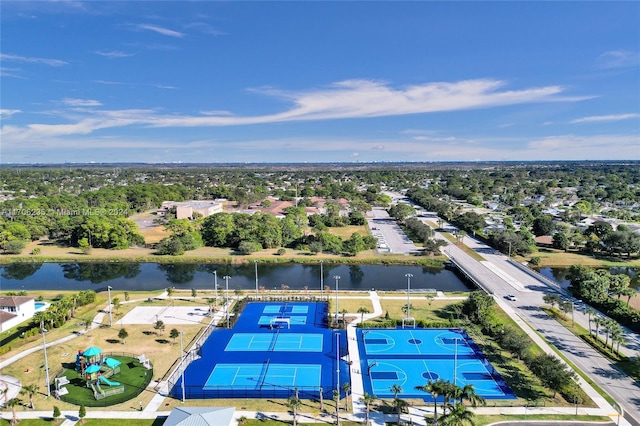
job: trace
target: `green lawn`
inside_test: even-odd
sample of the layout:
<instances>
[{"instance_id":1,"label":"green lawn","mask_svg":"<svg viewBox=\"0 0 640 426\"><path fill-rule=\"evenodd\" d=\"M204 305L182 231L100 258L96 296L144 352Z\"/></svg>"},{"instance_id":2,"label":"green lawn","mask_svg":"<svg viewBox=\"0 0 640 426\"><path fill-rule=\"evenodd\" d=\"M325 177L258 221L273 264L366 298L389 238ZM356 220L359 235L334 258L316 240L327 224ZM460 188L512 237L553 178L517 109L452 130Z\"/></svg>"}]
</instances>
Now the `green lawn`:
<instances>
[{"instance_id":1,"label":"green lawn","mask_svg":"<svg viewBox=\"0 0 640 426\"><path fill-rule=\"evenodd\" d=\"M111 356L121 362L120 368L120 372L110 377L109 380L119 383L124 386L124 392L119 394L113 395L100 400L96 400L93 395L93 391L87 387L85 378L81 376L79 372L75 371L75 364L69 363L64 365L66 369L63 374L71 383L65 386L69 393L60 397L63 401L78 405L84 405L88 407L100 407L118 404L133 398L143 391L152 378L153 370L147 370L140 364L136 358L125 356ZM101 384L102 389L106 391L111 388L105 384Z\"/></svg>"}]
</instances>

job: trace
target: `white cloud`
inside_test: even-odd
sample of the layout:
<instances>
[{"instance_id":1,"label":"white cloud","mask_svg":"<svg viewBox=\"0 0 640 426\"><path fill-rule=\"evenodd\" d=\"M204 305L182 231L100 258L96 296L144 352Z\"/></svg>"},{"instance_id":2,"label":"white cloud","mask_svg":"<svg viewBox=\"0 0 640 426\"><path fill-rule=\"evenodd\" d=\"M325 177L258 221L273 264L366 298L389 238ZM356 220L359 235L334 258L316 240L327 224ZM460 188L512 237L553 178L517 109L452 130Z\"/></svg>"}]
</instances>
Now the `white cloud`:
<instances>
[{"instance_id":1,"label":"white cloud","mask_svg":"<svg viewBox=\"0 0 640 426\"><path fill-rule=\"evenodd\" d=\"M0 77L4 77L17 78L24 79L26 78L16 73L17 72L22 71L18 68L14 68L0 67Z\"/></svg>"},{"instance_id":2,"label":"white cloud","mask_svg":"<svg viewBox=\"0 0 640 426\"><path fill-rule=\"evenodd\" d=\"M561 97L563 89L558 86L551 86L518 90L499 90L506 84L502 81L490 80L469 80L449 83L445 82L429 83L401 88L395 88L381 82L366 80L349 80L336 83L327 88L295 92L262 88L261 93L287 100L294 105L284 112L258 116L239 116L223 111L218 114L206 113L196 116L172 114L161 115L155 110L138 111L133 117L130 110L122 111L94 110L86 117L73 117L77 124L32 124L23 129L25 134L35 138L34 132L44 132L41 136L46 137L46 132L57 134L80 132L90 132L92 125L96 129L134 125L153 127L203 127L230 126L282 122L377 117L461 110L536 102L578 101L587 97ZM115 82L95 81L102 84L116 84ZM113 121L113 117L126 118Z\"/></svg>"},{"instance_id":3,"label":"white cloud","mask_svg":"<svg viewBox=\"0 0 640 426\"><path fill-rule=\"evenodd\" d=\"M219 30L207 23L201 22L196 22L185 25L185 28L190 29L194 29L204 34L212 35L217 36L223 35L227 35L227 33L223 31Z\"/></svg>"},{"instance_id":4,"label":"white cloud","mask_svg":"<svg viewBox=\"0 0 640 426\"><path fill-rule=\"evenodd\" d=\"M174 86L159 84L153 84L151 85L157 88L164 89L172 90L177 88Z\"/></svg>"},{"instance_id":5,"label":"white cloud","mask_svg":"<svg viewBox=\"0 0 640 426\"><path fill-rule=\"evenodd\" d=\"M121 85L125 83L115 81L101 80L91 80L94 82L99 84L108 85Z\"/></svg>"},{"instance_id":6,"label":"white cloud","mask_svg":"<svg viewBox=\"0 0 640 426\"><path fill-rule=\"evenodd\" d=\"M551 136L529 141L527 145L532 160L548 158L551 159L628 159L637 160L640 156L640 152L637 147L640 146L640 136L636 135L577 135L570 134Z\"/></svg>"},{"instance_id":7,"label":"white cloud","mask_svg":"<svg viewBox=\"0 0 640 426\"><path fill-rule=\"evenodd\" d=\"M254 89L253 91L290 101L294 106L286 112L268 115L249 117L164 117L154 122L154 126L165 127L217 126L253 124L275 122L375 117L461 110L536 102L573 101L588 99L588 97L566 97L560 96L563 90L561 86L550 86L517 90L498 90L507 84L503 81L491 80L468 80L450 83L446 82L429 83L397 89L381 82L368 80L349 80L335 83L327 88L295 92L282 91L271 88Z\"/></svg>"},{"instance_id":8,"label":"white cloud","mask_svg":"<svg viewBox=\"0 0 640 426\"><path fill-rule=\"evenodd\" d=\"M640 118L640 114L636 113L629 113L625 114L610 115L596 116L590 116L577 119L571 121L570 123L581 123L598 122L619 121L623 120Z\"/></svg>"},{"instance_id":9,"label":"white cloud","mask_svg":"<svg viewBox=\"0 0 640 426\"><path fill-rule=\"evenodd\" d=\"M46 58L30 57L0 53L0 61L9 61L25 63L29 63L42 64L55 67L67 65L69 63L63 60Z\"/></svg>"},{"instance_id":10,"label":"white cloud","mask_svg":"<svg viewBox=\"0 0 640 426\"><path fill-rule=\"evenodd\" d=\"M163 35L172 37L181 38L185 36L185 34L180 32L169 29L154 25L148 24L138 24L134 27L141 30L147 30L155 32Z\"/></svg>"},{"instance_id":11,"label":"white cloud","mask_svg":"<svg viewBox=\"0 0 640 426\"><path fill-rule=\"evenodd\" d=\"M9 117L14 114L22 112L21 110L13 109L0 109L0 117Z\"/></svg>"},{"instance_id":12,"label":"white cloud","mask_svg":"<svg viewBox=\"0 0 640 426\"><path fill-rule=\"evenodd\" d=\"M84 106L82 107L91 106L100 106L103 104L102 103L96 100L86 99L81 99L65 98L61 101L66 105L76 107Z\"/></svg>"},{"instance_id":13,"label":"white cloud","mask_svg":"<svg viewBox=\"0 0 640 426\"><path fill-rule=\"evenodd\" d=\"M615 50L611 51L607 51L598 57L598 65L602 68L620 68L636 66L640 63L640 53L631 51L619 50Z\"/></svg>"},{"instance_id":14,"label":"white cloud","mask_svg":"<svg viewBox=\"0 0 640 426\"><path fill-rule=\"evenodd\" d=\"M133 53L128 53L120 51L94 51L95 54L106 57L111 59L116 58L121 58L130 57L136 55Z\"/></svg>"}]
</instances>

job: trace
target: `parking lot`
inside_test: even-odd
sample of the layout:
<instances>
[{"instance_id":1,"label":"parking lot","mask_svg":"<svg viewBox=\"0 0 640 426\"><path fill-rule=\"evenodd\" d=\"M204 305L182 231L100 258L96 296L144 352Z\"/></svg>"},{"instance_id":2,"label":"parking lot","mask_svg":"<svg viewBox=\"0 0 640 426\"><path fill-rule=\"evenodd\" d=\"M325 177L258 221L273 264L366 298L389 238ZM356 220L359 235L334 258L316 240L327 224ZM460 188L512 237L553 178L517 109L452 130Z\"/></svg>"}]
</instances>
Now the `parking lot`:
<instances>
[{"instance_id":1,"label":"parking lot","mask_svg":"<svg viewBox=\"0 0 640 426\"><path fill-rule=\"evenodd\" d=\"M380 253L384 253L407 254L418 251L418 249L397 224L395 220L389 217L388 213L382 208L374 208L372 211L372 217L368 219L368 225L372 234L377 240L377 248Z\"/></svg>"}]
</instances>

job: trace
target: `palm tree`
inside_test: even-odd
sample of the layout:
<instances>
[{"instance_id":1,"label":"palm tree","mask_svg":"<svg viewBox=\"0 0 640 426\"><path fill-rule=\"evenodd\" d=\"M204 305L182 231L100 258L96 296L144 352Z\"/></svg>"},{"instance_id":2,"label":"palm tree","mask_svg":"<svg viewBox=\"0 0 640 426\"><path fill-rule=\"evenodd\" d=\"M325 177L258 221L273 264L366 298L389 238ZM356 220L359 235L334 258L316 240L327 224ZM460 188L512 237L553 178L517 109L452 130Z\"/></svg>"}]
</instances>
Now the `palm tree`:
<instances>
[{"instance_id":1,"label":"palm tree","mask_svg":"<svg viewBox=\"0 0 640 426\"><path fill-rule=\"evenodd\" d=\"M462 393L462 389L453 383L447 380L448 381L443 381L443 391L442 393L444 398L443 413L444 415L447 408L450 406L449 401L454 400L459 397L460 397Z\"/></svg>"},{"instance_id":2,"label":"palm tree","mask_svg":"<svg viewBox=\"0 0 640 426\"><path fill-rule=\"evenodd\" d=\"M397 384L393 384L389 389L394 395L394 399L398 399L397 398L398 393L401 393L403 390L401 386Z\"/></svg>"},{"instance_id":3,"label":"palm tree","mask_svg":"<svg viewBox=\"0 0 640 426\"><path fill-rule=\"evenodd\" d=\"M605 330L605 347L608 347L609 336L611 331L615 325L617 325L614 320L610 319L611 318L606 318L604 321L603 327Z\"/></svg>"},{"instance_id":4,"label":"palm tree","mask_svg":"<svg viewBox=\"0 0 640 426\"><path fill-rule=\"evenodd\" d=\"M364 314L366 314L370 313L370 310L366 307L361 307L356 311L359 313L361 313L361 322L365 321L364 320Z\"/></svg>"},{"instance_id":5,"label":"palm tree","mask_svg":"<svg viewBox=\"0 0 640 426\"><path fill-rule=\"evenodd\" d=\"M342 387L345 392L345 410L348 410L349 400L350 393L351 387L349 382L345 382L342 386Z\"/></svg>"},{"instance_id":6,"label":"palm tree","mask_svg":"<svg viewBox=\"0 0 640 426\"><path fill-rule=\"evenodd\" d=\"M599 337L599 328L603 323L603 318L602 318L599 316L595 316L593 319L593 321L595 325L595 339L597 340Z\"/></svg>"},{"instance_id":7,"label":"palm tree","mask_svg":"<svg viewBox=\"0 0 640 426\"><path fill-rule=\"evenodd\" d=\"M297 418L298 408L300 407L301 403L300 398L299 400L296 396L292 396L288 398L287 402L287 406L292 410L293 414L293 426L297 426Z\"/></svg>"},{"instance_id":8,"label":"palm tree","mask_svg":"<svg viewBox=\"0 0 640 426\"><path fill-rule=\"evenodd\" d=\"M11 426L16 425L18 421L16 415L16 407L22 403L23 402L19 399L17 398L13 398L8 401L7 402L7 407L11 408L12 412L12 417Z\"/></svg>"},{"instance_id":9,"label":"palm tree","mask_svg":"<svg viewBox=\"0 0 640 426\"><path fill-rule=\"evenodd\" d=\"M319 387L319 391L320 409L322 411L324 411L324 404L323 395L323 391L322 387Z\"/></svg>"},{"instance_id":10,"label":"palm tree","mask_svg":"<svg viewBox=\"0 0 640 426\"><path fill-rule=\"evenodd\" d=\"M428 381L427 385L421 386L416 386L415 389L419 391L430 393L434 401L434 419L433 423L436 424L438 423L437 414L437 397L443 394L444 390L444 381L441 379L434 381Z\"/></svg>"},{"instance_id":11,"label":"palm tree","mask_svg":"<svg viewBox=\"0 0 640 426\"><path fill-rule=\"evenodd\" d=\"M616 322L613 322L611 327L609 331L611 336L611 349L613 352L614 341L618 341L624 335L624 331L620 325Z\"/></svg>"},{"instance_id":12,"label":"palm tree","mask_svg":"<svg viewBox=\"0 0 640 426\"><path fill-rule=\"evenodd\" d=\"M359 401L364 404L365 404L365 426L369 426L369 419L370 407L372 403L376 400L376 396L375 395L371 395L365 392Z\"/></svg>"},{"instance_id":13,"label":"palm tree","mask_svg":"<svg viewBox=\"0 0 640 426\"><path fill-rule=\"evenodd\" d=\"M596 311L591 307L588 307L585 311L585 312L588 316L589 333L590 335L592 334L591 327L592 315L594 316L596 315Z\"/></svg>"},{"instance_id":14,"label":"palm tree","mask_svg":"<svg viewBox=\"0 0 640 426\"><path fill-rule=\"evenodd\" d=\"M20 389L20 394L24 394L28 395L29 401L29 408L33 410L35 407L33 399L34 395L38 392L39 386L36 384L30 384L22 387L21 391Z\"/></svg>"},{"instance_id":15,"label":"palm tree","mask_svg":"<svg viewBox=\"0 0 640 426\"><path fill-rule=\"evenodd\" d=\"M616 351L618 354L619 356L619 347L621 343L624 344L628 343L627 342L627 340L624 335L625 334L621 334L615 337L614 337L617 344ZM613 347L613 342L612 345Z\"/></svg>"},{"instance_id":16,"label":"palm tree","mask_svg":"<svg viewBox=\"0 0 640 426\"><path fill-rule=\"evenodd\" d=\"M486 405L486 402L484 398L476 393L473 384L466 384L464 387L460 388L459 399L461 404L463 400L467 400L475 408L478 404L482 405Z\"/></svg>"},{"instance_id":17,"label":"palm tree","mask_svg":"<svg viewBox=\"0 0 640 426\"><path fill-rule=\"evenodd\" d=\"M465 405L459 402L457 402L450 407L449 413L445 414L441 417L440 424L444 426L454 426L475 425L474 419L475 415L473 412L469 411Z\"/></svg>"}]
</instances>

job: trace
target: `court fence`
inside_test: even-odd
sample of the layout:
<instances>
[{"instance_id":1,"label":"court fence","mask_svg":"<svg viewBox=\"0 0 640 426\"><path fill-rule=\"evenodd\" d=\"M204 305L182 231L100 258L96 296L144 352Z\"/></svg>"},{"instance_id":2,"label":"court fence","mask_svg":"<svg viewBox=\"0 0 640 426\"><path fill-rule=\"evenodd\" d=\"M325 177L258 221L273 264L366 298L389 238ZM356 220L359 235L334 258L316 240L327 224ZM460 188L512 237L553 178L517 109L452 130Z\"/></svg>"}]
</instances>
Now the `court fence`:
<instances>
[{"instance_id":1,"label":"court fence","mask_svg":"<svg viewBox=\"0 0 640 426\"><path fill-rule=\"evenodd\" d=\"M329 399L333 397L333 390L315 386L306 386L290 387L278 385L272 385L265 383L256 388L255 386L235 386L231 387L222 385L217 387L208 386L205 390L202 386L185 385L184 391L186 399L234 398L270 398L285 399L297 395L299 399L319 400L321 391L323 399ZM178 385L172 388L171 394L175 397L181 397L182 393L182 386L179 382Z\"/></svg>"},{"instance_id":2,"label":"court fence","mask_svg":"<svg viewBox=\"0 0 640 426\"><path fill-rule=\"evenodd\" d=\"M182 361L179 359L174 362L175 370L173 366L169 371L173 370L169 375L167 379L169 392L171 393L171 391L179 381L182 374L186 369L190 363L200 358L201 358L200 351L203 345L216 328L213 317L211 321L198 336L192 346L185 355Z\"/></svg>"}]
</instances>

